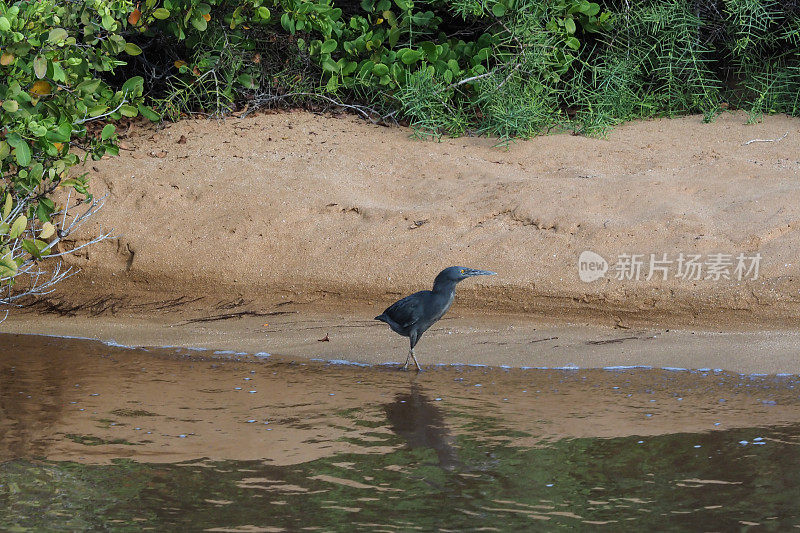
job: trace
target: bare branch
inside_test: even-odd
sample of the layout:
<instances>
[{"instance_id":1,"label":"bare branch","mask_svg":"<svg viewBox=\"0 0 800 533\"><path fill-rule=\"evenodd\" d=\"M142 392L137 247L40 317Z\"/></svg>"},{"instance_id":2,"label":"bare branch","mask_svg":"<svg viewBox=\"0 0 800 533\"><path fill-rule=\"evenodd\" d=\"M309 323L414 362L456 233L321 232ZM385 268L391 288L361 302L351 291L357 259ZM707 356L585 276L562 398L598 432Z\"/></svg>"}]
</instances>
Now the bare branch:
<instances>
[{"instance_id":1,"label":"bare branch","mask_svg":"<svg viewBox=\"0 0 800 533\"><path fill-rule=\"evenodd\" d=\"M57 223L56 237L40 252L44 259L38 260L29 254L22 246L23 240L35 238L38 231L35 220L31 221L21 236L6 243L8 250L0 259L10 259L19 264L12 276L0 277L0 306L18 306L17 301L26 297L46 295L54 291L58 283L76 274L79 270L72 267L64 268L61 257L75 253L87 247L112 237L113 230L109 232L102 232L88 241L69 250L47 255L51 249L73 232L79 228L103 206L106 196L91 201L84 210L76 212L68 224L68 212L78 208L84 203L79 201L74 206L70 206L71 190L63 211L55 212L52 217L54 221L61 214L61 222ZM34 196L29 196L18 200L7 220L14 220L27 209Z\"/></svg>"},{"instance_id":2,"label":"bare branch","mask_svg":"<svg viewBox=\"0 0 800 533\"><path fill-rule=\"evenodd\" d=\"M258 108L266 106L274 102L294 97L305 96L311 97L323 100L335 106L355 111L374 124L385 123L394 116L396 112L392 112L387 115L382 115L376 110L367 106L347 104L325 95L309 92L294 92L278 95L268 95L258 96L253 100L252 104L239 118L243 118Z\"/></svg>"},{"instance_id":3,"label":"bare branch","mask_svg":"<svg viewBox=\"0 0 800 533\"><path fill-rule=\"evenodd\" d=\"M73 121L73 125L80 125L92 121L101 119L109 116L118 111L127 101L123 93L123 97L117 107L112 110L100 115L93 117L85 117L74 122Z\"/></svg>"},{"instance_id":4,"label":"bare branch","mask_svg":"<svg viewBox=\"0 0 800 533\"><path fill-rule=\"evenodd\" d=\"M788 136L789 131L786 131L781 137L774 139L754 139L744 142L743 145L748 145L752 143L759 142L778 142L782 140Z\"/></svg>"}]
</instances>

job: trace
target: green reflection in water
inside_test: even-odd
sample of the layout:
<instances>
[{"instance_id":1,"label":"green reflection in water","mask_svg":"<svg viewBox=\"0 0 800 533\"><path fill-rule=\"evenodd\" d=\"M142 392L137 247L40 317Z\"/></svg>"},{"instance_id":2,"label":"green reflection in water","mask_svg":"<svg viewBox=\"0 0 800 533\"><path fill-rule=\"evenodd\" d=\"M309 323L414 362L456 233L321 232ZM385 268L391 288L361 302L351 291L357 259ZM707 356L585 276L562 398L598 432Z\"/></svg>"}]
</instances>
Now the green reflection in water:
<instances>
[{"instance_id":1,"label":"green reflection in water","mask_svg":"<svg viewBox=\"0 0 800 533\"><path fill-rule=\"evenodd\" d=\"M392 413L392 409L426 409L424 398L408 398L407 403L384 406L393 432L361 444L361 451L371 446L393 447L389 453L344 453L294 466L275 466L263 461L200 461L176 464L150 464L118 459L107 465L89 465L67 462L16 460L0 464L0 529L136 531L144 528L194 530L251 526L292 530L315 527L325 531L437 529L549 530L560 526L590 530L606 525L608 529L701 530L739 530L751 523L773 530L785 530L800 524L800 477L791 465L800 465L798 446L799 425L646 437L565 439L530 448L495 442L479 432L468 436L450 437L445 427L428 418L425 424L408 423L410 413ZM476 425L492 433L502 422L487 419Z\"/></svg>"}]
</instances>

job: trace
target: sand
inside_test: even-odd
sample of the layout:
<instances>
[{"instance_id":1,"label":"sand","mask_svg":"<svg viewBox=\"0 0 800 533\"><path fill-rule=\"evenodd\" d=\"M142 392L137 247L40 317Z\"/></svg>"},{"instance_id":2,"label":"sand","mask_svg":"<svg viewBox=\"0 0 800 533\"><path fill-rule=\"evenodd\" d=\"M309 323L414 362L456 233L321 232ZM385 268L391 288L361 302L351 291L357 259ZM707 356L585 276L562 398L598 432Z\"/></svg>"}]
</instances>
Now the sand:
<instances>
[{"instance_id":1,"label":"sand","mask_svg":"<svg viewBox=\"0 0 800 533\"><path fill-rule=\"evenodd\" d=\"M137 123L123 136L120 156L86 164L96 196L108 195L105 206L77 242L102 229L114 228L116 238L92 247L70 262L83 270L35 306L33 314L17 312L0 329L41 333L55 327L94 338L93 328L116 326L117 335L139 328L142 340L191 320L228 315L219 331L236 330L240 314L253 319L250 329L271 320L264 313L282 313L325 322L327 312L365 323L398 297L427 287L442 267L460 265L496 270L499 275L462 282L453 312L467 329L491 319L535 327L542 319L624 333L632 328L647 332L676 328L789 339L785 353L796 354L793 331L800 322L800 120L779 115L748 126L744 113L725 113L709 125L696 116L630 123L618 127L604 140L561 133L513 143L508 151L481 137L419 141L405 128L376 126L353 117L283 112L217 121L185 120L160 129ZM588 283L579 277L578 260L583 251L593 251L609 262L607 275ZM704 268L698 280L678 275L678 257L697 255ZM405 341L373 326L383 348L401 349ZM739 255L760 267L737 279L736 259ZM640 273L617 269L628 254L641 261ZM667 262L647 280L651 255ZM190 344L196 331L188 328L176 344ZM265 346L266 351L290 350L289 341ZM773 142L747 142L754 139L780 139ZM265 339L259 329L252 343ZM719 279L708 269L720 266Z\"/></svg>"}]
</instances>

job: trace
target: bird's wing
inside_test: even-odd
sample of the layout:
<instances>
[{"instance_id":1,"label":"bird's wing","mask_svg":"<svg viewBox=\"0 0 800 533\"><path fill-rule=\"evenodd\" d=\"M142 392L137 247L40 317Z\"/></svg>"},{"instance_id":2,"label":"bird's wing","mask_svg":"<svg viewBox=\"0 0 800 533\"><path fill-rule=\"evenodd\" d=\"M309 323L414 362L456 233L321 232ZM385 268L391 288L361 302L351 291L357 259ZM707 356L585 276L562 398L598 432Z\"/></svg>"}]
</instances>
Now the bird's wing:
<instances>
[{"instance_id":1,"label":"bird's wing","mask_svg":"<svg viewBox=\"0 0 800 533\"><path fill-rule=\"evenodd\" d=\"M396 302L386 309L384 313L394 320L399 325L403 328L408 328L412 326L424 315L423 302L424 298L420 297L426 291L422 291L406 297Z\"/></svg>"}]
</instances>

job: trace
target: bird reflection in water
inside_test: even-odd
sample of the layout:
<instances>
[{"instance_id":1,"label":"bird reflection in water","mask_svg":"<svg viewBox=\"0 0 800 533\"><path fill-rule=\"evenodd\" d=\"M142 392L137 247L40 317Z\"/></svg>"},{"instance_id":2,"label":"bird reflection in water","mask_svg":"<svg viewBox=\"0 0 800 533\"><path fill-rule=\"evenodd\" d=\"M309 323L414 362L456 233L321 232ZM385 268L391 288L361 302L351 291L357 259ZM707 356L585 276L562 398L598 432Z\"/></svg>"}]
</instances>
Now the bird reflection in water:
<instances>
[{"instance_id":1,"label":"bird reflection in water","mask_svg":"<svg viewBox=\"0 0 800 533\"><path fill-rule=\"evenodd\" d=\"M459 459L457 449L445 423L442 410L428 399L418 384L412 382L410 393L397 393L394 401L383 406L392 431L404 438L410 448L432 448L437 454L440 467L447 470L453 470L460 469L463 465Z\"/></svg>"}]
</instances>

